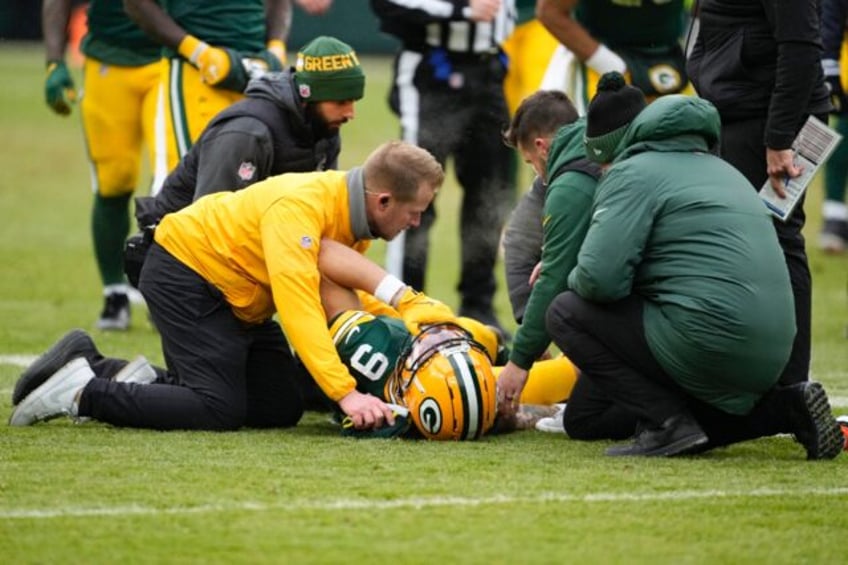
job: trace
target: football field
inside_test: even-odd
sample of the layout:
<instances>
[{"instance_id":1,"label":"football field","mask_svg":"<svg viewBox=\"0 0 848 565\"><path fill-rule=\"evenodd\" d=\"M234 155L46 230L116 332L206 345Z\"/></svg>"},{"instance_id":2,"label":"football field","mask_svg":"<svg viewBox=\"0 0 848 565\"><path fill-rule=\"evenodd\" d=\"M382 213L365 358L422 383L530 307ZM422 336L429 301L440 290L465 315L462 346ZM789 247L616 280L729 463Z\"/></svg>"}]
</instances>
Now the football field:
<instances>
[{"instance_id":1,"label":"football field","mask_svg":"<svg viewBox=\"0 0 848 565\"><path fill-rule=\"evenodd\" d=\"M309 413L294 430L221 433L126 430L95 423L78 424L62 419L26 428L8 428L12 388L23 367L71 327L88 329L104 354L126 358L142 353L155 363L162 363L158 340L142 306L135 306L131 332L99 333L93 326L102 302L89 236L90 187L77 108L68 119L53 115L43 101L44 60L41 45L0 44L0 129L4 140L0 154L0 559L4 563L696 563L845 563L848 455L832 461L806 462L803 448L790 437L767 438L692 457L672 459L605 458L607 442L580 443L556 434L528 431L466 443L347 439L321 414ZM808 246L814 283L813 378L824 383L837 414L848 414L848 258L823 256L815 247L822 187L815 185L808 200ZM343 129L342 168L358 165L379 142L398 137L399 127L386 105L390 59L366 57L367 90L354 122ZM437 201L439 220L434 228L428 292L456 307L458 189L451 175ZM502 282L496 307L503 322L512 321ZM380 259L384 246L374 245L373 258Z\"/></svg>"}]
</instances>

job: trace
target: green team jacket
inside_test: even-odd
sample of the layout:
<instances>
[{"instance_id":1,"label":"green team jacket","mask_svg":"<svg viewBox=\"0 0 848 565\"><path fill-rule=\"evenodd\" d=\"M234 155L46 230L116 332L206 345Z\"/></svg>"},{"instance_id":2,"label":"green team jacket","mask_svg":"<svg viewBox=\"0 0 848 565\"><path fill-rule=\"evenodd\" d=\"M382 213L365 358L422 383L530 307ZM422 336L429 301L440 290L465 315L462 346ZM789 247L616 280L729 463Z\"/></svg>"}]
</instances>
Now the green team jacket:
<instances>
[{"instance_id":1,"label":"green team jacket","mask_svg":"<svg viewBox=\"0 0 848 565\"><path fill-rule=\"evenodd\" d=\"M81 50L86 56L108 64L119 66L142 66L160 59L161 47L146 35L129 17L125 12L121 1L111 0L91 0L87 11L88 31L81 43Z\"/></svg>"},{"instance_id":2,"label":"green team jacket","mask_svg":"<svg viewBox=\"0 0 848 565\"><path fill-rule=\"evenodd\" d=\"M731 166L707 151L718 141L720 123L717 111L708 101L674 94L654 101L633 120L615 151L616 158L599 183L592 209L592 220L578 258L578 263L569 276L569 287L585 299L602 303L613 302L634 293L645 299L644 330L652 354L668 374L693 396L731 414L746 414L763 393L775 383L789 356L795 331L793 299L786 266L769 214L751 184Z\"/></svg>"},{"instance_id":3,"label":"green team jacket","mask_svg":"<svg viewBox=\"0 0 848 565\"><path fill-rule=\"evenodd\" d=\"M542 216L543 232L542 268L540 276L532 289L522 323L515 336L510 360L521 368L529 369L533 362L543 353L550 343L545 326L545 313L554 297L567 289L567 275L576 264L578 251L589 225L591 205L597 182L594 178L582 172L568 171L554 177L554 173L564 165L584 157L583 138L585 130L585 117L558 130L551 143L546 166L549 183L547 188Z\"/></svg>"}]
</instances>

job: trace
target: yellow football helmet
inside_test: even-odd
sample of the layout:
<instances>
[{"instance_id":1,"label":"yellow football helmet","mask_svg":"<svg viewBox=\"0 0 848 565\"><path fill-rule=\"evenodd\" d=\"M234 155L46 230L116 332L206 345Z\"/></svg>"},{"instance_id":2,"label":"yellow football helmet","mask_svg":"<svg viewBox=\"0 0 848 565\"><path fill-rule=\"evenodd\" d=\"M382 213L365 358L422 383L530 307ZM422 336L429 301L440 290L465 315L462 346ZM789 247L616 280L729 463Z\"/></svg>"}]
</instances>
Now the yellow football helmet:
<instances>
[{"instance_id":1,"label":"yellow football helmet","mask_svg":"<svg viewBox=\"0 0 848 565\"><path fill-rule=\"evenodd\" d=\"M449 323L429 326L416 337L398 364L398 368L389 383L389 394L393 402L406 406L417 429L425 438L435 440L476 440L493 427L497 406L496 381L488 355L480 344L473 340L470 334L459 326Z\"/></svg>"}]
</instances>

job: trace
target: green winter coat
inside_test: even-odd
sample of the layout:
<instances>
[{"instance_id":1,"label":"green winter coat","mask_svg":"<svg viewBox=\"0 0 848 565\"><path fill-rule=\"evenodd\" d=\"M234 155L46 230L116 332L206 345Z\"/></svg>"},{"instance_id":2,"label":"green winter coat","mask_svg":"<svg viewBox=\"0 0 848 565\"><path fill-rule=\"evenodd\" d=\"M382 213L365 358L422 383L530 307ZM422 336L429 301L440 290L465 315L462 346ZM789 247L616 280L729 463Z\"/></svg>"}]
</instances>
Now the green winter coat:
<instances>
[{"instance_id":1,"label":"green winter coat","mask_svg":"<svg viewBox=\"0 0 848 565\"><path fill-rule=\"evenodd\" d=\"M569 276L569 287L585 299L605 304L635 293L645 300L644 329L651 352L668 374L692 395L731 414L746 414L765 391L775 384L790 354L795 328L793 301L786 265L769 214L750 183L734 168L707 151L718 139L721 124L716 110L709 102L692 97L666 96L652 103L631 123L616 150L616 158L598 186L592 212L592 221L580 252L577 265Z\"/></svg>"},{"instance_id":2,"label":"green winter coat","mask_svg":"<svg viewBox=\"0 0 848 565\"><path fill-rule=\"evenodd\" d=\"M545 314L554 297L567 289L567 275L576 264L578 252L589 225L592 201L597 183L595 178L582 172L570 171L554 176L562 166L585 157L583 138L585 130L585 117L559 129L552 140L546 166L548 183L542 217L543 235L542 267L540 276L532 289L521 325L515 336L510 360L520 367L527 369L547 348L550 342L545 326Z\"/></svg>"}]
</instances>

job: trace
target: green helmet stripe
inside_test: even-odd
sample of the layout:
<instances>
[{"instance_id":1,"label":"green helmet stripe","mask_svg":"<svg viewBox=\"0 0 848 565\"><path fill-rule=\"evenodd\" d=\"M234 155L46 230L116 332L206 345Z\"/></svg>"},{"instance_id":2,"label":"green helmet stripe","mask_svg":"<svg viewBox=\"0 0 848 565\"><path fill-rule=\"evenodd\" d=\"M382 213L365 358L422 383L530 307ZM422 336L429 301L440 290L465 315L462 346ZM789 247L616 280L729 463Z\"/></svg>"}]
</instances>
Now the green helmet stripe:
<instances>
[{"instance_id":1,"label":"green helmet stripe","mask_svg":"<svg viewBox=\"0 0 848 565\"><path fill-rule=\"evenodd\" d=\"M460 436L461 440L476 439L481 435L483 426L483 407L482 396L476 370L471 357L467 351L452 353L448 358L454 370L462 401L463 416L463 426Z\"/></svg>"}]
</instances>

